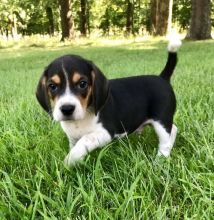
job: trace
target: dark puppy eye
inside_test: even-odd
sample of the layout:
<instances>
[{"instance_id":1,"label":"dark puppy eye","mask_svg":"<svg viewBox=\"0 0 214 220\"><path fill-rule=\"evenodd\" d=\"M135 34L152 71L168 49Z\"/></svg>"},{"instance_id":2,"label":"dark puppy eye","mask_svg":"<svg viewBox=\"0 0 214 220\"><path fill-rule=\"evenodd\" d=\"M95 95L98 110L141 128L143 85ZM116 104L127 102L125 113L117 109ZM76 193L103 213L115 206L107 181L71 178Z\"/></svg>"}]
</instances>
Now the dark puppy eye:
<instances>
[{"instance_id":1,"label":"dark puppy eye","mask_svg":"<svg viewBox=\"0 0 214 220\"><path fill-rule=\"evenodd\" d=\"M78 88L82 90L87 88L88 84L86 81L80 81L77 86L78 86Z\"/></svg>"},{"instance_id":2,"label":"dark puppy eye","mask_svg":"<svg viewBox=\"0 0 214 220\"><path fill-rule=\"evenodd\" d=\"M51 83L48 85L48 89L49 88L51 92L55 92L58 88L59 87L55 84Z\"/></svg>"}]
</instances>

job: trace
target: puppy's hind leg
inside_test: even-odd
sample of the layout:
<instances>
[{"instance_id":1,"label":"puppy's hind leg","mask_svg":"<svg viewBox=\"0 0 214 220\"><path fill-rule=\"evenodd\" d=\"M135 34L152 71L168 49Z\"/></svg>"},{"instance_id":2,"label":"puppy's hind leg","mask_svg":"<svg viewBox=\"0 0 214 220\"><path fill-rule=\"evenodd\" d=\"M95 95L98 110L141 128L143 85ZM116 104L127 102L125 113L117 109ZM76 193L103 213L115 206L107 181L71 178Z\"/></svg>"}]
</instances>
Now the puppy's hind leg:
<instances>
[{"instance_id":1,"label":"puppy's hind leg","mask_svg":"<svg viewBox=\"0 0 214 220\"><path fill-rule=\"evenodd\" d=\"M177 127L173 124L171 129L171 133L167 132L166 128L159 122L157 121L153 121L152 124L157 134L159 139L158 156L164 155L162 156L168 157L170 154L172 148L174 144L177 132Z\"/></svg>"},{"instance_id":2,"label":"puppy's hind leg","mask_svg":"<svg viewBox=\"0 0 214 220\"><path fill-rule=\"evenodd\" d=\"M177 133L177 127L173 124L172 126L170 138L171 138L171 150L173 146L174 145Z\"/></svg>"}]
</instances>

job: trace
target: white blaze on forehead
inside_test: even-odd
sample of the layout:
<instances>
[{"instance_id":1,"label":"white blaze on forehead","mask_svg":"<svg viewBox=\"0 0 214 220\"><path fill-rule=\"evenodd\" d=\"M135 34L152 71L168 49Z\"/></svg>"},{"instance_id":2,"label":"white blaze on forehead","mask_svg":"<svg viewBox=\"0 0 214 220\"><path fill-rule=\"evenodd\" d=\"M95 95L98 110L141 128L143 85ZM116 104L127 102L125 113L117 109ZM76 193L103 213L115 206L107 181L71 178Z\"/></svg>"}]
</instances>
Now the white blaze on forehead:
<instances>
[{"instance_id":1,"label":"white blaze on forehead","mask_svg":"<svg viewBox=\"0 0 214 220\"><path fill-rule=\"evenodd\" d=\"M84 110L80 102L80 101L75 94L72 93L69 87L68 73L66 71L62 62L62 67L66 82L66 87L64 92L58 99L55 104L53 112L53 117L56 121L60 121L64 119L64 115L62 113L60 108L64 105L71 105L75 106L75 109L71 117L72 117L72 120L79 120L84 118L86 110Z\"/></svg>"},{"instance_id":2,"label":"white blaze on forehead","mask_svg":"<svg viewBox=\"0 0 214 220\"><path fill-rule=\"evenodd\" d=\"M68 74L65 68L63 63L62 62L62 67L63 73L65 77L66 83L66 87L69 86Z\"/></svg>"}]
</instances>

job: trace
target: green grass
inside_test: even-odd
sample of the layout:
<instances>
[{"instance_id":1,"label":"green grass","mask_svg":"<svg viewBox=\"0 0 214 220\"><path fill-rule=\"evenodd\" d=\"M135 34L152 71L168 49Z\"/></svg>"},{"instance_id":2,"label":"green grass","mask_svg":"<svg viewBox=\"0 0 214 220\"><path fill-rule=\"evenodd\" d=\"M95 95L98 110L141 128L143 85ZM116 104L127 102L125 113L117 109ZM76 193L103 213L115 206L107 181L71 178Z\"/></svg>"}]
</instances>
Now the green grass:
<instances>
[{"instance_id":1,"label":"green grass","mask_svg":"<svg viewBox=\"0 0 214 220\"><path fill-rule=\"evenodd\" d=\"M192 219L214 219L214 128L214 41L196 42L184 42L179 54L179 61L172 82L177 98L177 110L175 118L175 123L179 129L175 145L170 158L156 158L158 140L154 132L149 126L142 135L133 134L128 138L117 140L101 150L97 150L89 155L84 162L70 169L66 168L63 164L63 160L68 151L68 140L58 124L51 121L49 117L38 104L35 97L35 89L39 78L45 66L53 59L63 54L72 53L78 54L94 61L109 78L160 72L165 64L166 60L166 42L157 40L151 40L104 46L92 44L85 44L69 46L64 44L58 44L54 47L50 46L5 48L0 50L0 219L122 219Z\"/></svg>"}]
</instances>

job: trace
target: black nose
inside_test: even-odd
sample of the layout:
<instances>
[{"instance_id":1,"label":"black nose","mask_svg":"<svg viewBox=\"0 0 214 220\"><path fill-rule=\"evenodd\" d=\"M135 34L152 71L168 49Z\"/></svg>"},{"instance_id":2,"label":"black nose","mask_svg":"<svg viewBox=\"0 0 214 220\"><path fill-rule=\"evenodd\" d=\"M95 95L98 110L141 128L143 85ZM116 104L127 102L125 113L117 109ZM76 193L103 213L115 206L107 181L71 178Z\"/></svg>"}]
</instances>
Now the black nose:
<instances>
[{"instance_id":1,"label":"black nose","mask_svg":"<svg viewBox=\"0 0 214 220\"><path fill-rule=\"evenodd\" d=\"M64 105L60 107L61 112L66 116L67 116L71 115L74 111L75 110L75 106L73 105Z\"/></svg>"}]
</instances>

